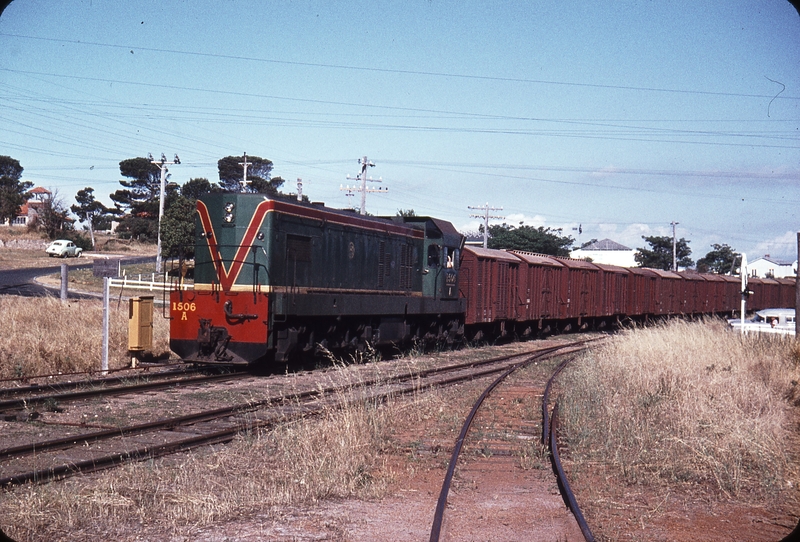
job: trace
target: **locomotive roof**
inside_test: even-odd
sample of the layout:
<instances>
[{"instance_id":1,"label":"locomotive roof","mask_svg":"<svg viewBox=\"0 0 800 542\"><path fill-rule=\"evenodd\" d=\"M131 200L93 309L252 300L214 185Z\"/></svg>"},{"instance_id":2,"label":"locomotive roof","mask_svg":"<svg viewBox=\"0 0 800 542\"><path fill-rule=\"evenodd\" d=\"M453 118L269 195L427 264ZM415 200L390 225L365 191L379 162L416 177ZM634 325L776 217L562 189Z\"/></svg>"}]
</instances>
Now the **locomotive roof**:
<instances>
[{"instance_id":1,"label":"locomotive roof","mask_svg":"<svg viewBox=\"0 0 800 542\"><path fill-rule=\"evenodd\" d=\"M442 238L444 245L452 247L462 247L464 240L464 236L459 232L455 228L450 222L444 220L431 217L419 216L411 217L393 217L388 219L395 222L399 222L411 226L422 226L425 230L427 238Z\"/></svg>"}]
</instances>

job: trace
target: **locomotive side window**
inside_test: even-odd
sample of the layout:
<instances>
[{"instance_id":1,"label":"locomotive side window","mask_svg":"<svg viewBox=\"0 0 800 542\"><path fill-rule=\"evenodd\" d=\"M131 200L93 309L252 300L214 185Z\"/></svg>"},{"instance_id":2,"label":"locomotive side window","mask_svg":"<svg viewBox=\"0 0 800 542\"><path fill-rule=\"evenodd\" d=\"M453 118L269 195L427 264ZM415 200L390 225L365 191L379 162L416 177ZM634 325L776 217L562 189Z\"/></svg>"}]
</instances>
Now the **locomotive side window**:
<instances>
[{"instance_id":1,"label":"locomotive side window","mask_svg":"<svg viewBox=\"0 0 800 542\"><path fill-rule=\"evenodd\" d=\"M302 236L287 234L286 251L287 249L287 258L289 261L304 262L311 262L312 246L312 241L311 237Z\"/></svg>"},{"instance_id":2,"label":"locomotive side window","mask_svg":"<svg viewBox=\"0 0 800 542\"><path fill-rule=\"evenodd\" d=\"M439 245L430 245L428 248L428 254L427 265L430 267L438 266L440 262L439 249Z\"/></svg>"}]
</instances>

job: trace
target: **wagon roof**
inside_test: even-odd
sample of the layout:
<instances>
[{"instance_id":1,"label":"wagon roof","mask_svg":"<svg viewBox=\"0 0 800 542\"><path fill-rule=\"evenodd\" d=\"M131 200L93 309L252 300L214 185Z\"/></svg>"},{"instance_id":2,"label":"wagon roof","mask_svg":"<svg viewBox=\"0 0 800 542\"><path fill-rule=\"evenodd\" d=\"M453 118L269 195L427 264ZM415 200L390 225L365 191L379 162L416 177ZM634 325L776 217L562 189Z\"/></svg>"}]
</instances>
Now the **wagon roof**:
<instances>
[{"instance_id":1,"label":"wagon roof","mask_svg":"<svg viewBox=\"0 0 800 542\"><path fill-rule=\"evenodd\" d=\"M681 275L671 271L667 271L659 269L649 269L654 273L659 276L663 278L674 279L682 279Z\"/></svg>"},{"instance_id":2,"label":"wagon roof","mask_svg":"<svg viewBox=\"0 0 800 542\"><path fill-rule=\"evenodd\" d=\"M611 272L624 274L628 274L629 269L624 267L608 264L593 262L595 266L606 272Z\"/></svg>"},{"instance_id":3,"label":"wagon roof","mask_svg":"<svg viewBox=\"0 0 800 542\"><path fill-rule=\"evenodd\" d=\"M509 253L513 254L528 264L556 267L563 267L562 263L552 257L546 255L521 251L509 251Z\"/></svg>"},{"instance_id":4,"label":"wagon roof","mask_svg":"<svg viewBox=\"0 0 800 542\"><path fill-rule=\"evenodd\" d=\"M519 259L512 254L504 250L490 249L485 249L481 247L465 246L464 248L464 252L470 252L481 258L487 258L499 261L504 261L516 263L519 263Z\"/></svg>"},{"instance_id":5,"label":"wagon roof","mask_svg":"<svg viewBox=\"0 0 800 542\"><path fill-rule=\"evenodd\" d=\"M559 261L566 267L576 269L583 269L597 271L598 267L594 264L588 261L580 259L564 258L559 258L558 262Z\"/></svg>"}]
</instances>

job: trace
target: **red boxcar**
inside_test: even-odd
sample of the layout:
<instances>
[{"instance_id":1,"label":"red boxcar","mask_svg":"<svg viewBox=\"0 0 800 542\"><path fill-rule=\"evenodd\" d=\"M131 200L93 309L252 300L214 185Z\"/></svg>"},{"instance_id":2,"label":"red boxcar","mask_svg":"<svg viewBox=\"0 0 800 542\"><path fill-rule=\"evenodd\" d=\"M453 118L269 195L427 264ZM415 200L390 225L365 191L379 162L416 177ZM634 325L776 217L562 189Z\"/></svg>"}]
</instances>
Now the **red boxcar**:
<instances>
[{"instance_id":1,"label":"red boxcar","mask_svg":"<svg viewBox=\"0 0 800 542\"><path fill-rule=\"evenodd\" d=\"M655 314L656 308L657 282L658 276L651 269L643 268L630 268L630 275L628 279L628 289L626 314L632 317L643 316Z\"/></svg>"},{"instance_id":2,"label":"red boxcar","mask_svg":"<svg viewBox=\"0 0 800 542\"><path fill-rule=\"evenodd\" d=\"M704 308L704 302L706 290L706 281L704 277L696 272L686 271L678 273L684 278L683 314L699 314L703 312Z\"/></svg>"},{"instance_id":3,"label":"red boxcar","mask_svg":"<svg viewBox=\"0 0 800 542\"><path fill-rule=\"evenodd\" d=\"M585 318L593 316L598 313L600 305L599 299L600 285L600 269L589 261L566 258L558 258L564 266L567 274L567 280L561 284L560 301L564 306L565 312L564 317L570 319L578 319L579 325Z\"/></svg>"},{"instance_id":4,"label":"red boxcar","mask_svg":"<svg viewBox=\"0 0 800 542\"><path fill-rule=\"evenodd\" d=\"M655 299L657 303L655 313L661 315L669 315L680 314L682 311L682 301L684 286L682 277L678 273L656 269L650 269L658 276L657 283L658 284Z\"/></svg>"},{"instance_id":5,"label":"red boxcar","mask_svg":"<svg viewBox=\"0 0 800 542\"><path fill-rule=\"evenodd\" d=\"M627 268L606 264L594 263L601 273L600 305L601 313L597 316L619 316L624 315L627 306L628 280L630 273Z\"/></svg>"},{"instance_id":6,"label":"red boxcar","mask_svg":"<svg viewBox=\"0 0 800 542\"><path fill-rule=\"evenodd\" d=\"M462 252L460 272L460 285L461 297L468 299L465 318L465 324L488 323L516 318L518 272L521 260L506 251L465 246Z\"/></svg>"},{"instance_id":7,"label":"red boxcar","mask_svg":"<svg viewBox=\"0 0 800 542\"><path fill-rule=\"evenodd\" d=\"M564 273L564 265L556 259L552 257L520 251L511 251L520 261L517 290L519 295L518 318L522 321L540 321L557 318L559 304L557 295L562 277Z\"/></svg>"}]
</instances>

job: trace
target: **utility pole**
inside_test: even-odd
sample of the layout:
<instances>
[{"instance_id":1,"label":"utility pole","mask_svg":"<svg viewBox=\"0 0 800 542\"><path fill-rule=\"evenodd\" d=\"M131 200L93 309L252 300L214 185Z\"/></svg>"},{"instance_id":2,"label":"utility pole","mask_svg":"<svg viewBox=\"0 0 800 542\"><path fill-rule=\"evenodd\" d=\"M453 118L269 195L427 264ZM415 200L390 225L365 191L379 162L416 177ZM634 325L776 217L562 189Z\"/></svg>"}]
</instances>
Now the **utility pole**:
<instances>
[{"instance_id":1,"label":"utility pole","mask_svg":"<svg viewBox=\"0 0 800 542\"><path fill-rule=\"evenodd\" d=\"M361 192L361 201L360 214L365 216L366 192L388 192L388 188L367 188L366 181L379 183L382 182L382 178L376 179L366 177L367 167L375 167L374 163L368 160L366 156L365 156L357 161L361 164L361 172L354 179L347 175L347 179L360 181L360 187L354 185L353 187L340 185L340 190L349 192L347 195L352 195L353 192Z\"/></svg>"},{"instance_id":2,"label":"utility pole","mask_svg":"<svg viewBox=\"0 0 800 542\"><path fill-rule=\"evenodd\" d=\"M484 218L483 241L483 248L487 248L488 242L488 235L489 219L496 219L501 220L506 218L502 216L490 216L489 211L503 210L503 207L498 208L490 207L488 201L484 206L476 207L472 206L468 206L468 209L475 210L484 210L484 215L471 214L470 216L474 218Z\"/></svg>"},{"instance_id":3,"label":"utility pole","mask_svg":"<svg viewBox=\"0 0 800 542\"><path fill-rule=\"evenodd\" d=\"M800 315L800 287L797 286L800 285L800 231L797 234L797 244L798 266L796 271L795 294L795 312L796 316L795 321L795 339L796 341L800 340L800 323L797 318L797 315Z\"/></svg>"},{"instance_id":4,"label":"utility pole","mask_svg":"<svg viewBox=\"0 0 800 542\"><path fill-rule=\"evenodd\" d=\"M676 240L676 227L680 222L671 222L673 233L672 232L673 244L673 252L672 269L673 273L677 271L677 263Z\"/></svg>"},{"instance_id":5,"label":"utility pole","mask_svg":"<svg viewBox=\"0 0 800 542\"><path fill-rule=\"evenodd\" d=\"M247 180L247 169L249 165L252 165L252 163L248 163L247 160L246 151L243 155L244 161L237 164L243 167L243 180L239 182L242 184L242 192L245 192L247 185L251 183L251 182Z\"/></svg>"},{"instance_id":6,"label":"utility pole","mask_svg":"<svg viewBox=\"0 0 800 542\"><path fill-rule=\"evenodd\" d=\"M173 161L167 161L163 152L160 160L154 160L152 154L148 154L151 163L158 166L160 170L160 189L159 212L157 244L156 267L156 272L159 273L162 271L161 238L161 224L164 212L164 200L165 186L168 170L167 165L180 164L179 156L176 153Z\"/></svg>"}]
</instances>

